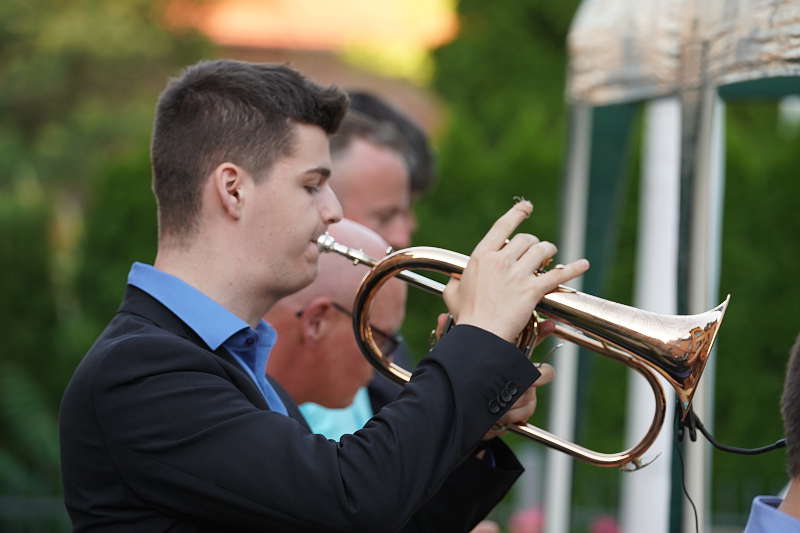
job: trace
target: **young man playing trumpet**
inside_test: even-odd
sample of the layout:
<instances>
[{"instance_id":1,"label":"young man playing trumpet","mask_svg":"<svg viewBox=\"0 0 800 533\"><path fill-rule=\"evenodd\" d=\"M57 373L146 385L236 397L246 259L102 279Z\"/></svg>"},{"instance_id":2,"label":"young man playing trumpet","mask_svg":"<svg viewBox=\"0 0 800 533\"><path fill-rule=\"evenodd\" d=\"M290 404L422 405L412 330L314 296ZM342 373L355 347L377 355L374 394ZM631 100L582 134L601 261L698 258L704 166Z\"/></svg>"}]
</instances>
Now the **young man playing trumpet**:
<instances>
[{"instance_id":1,"label":"young man playing trumpet","mask_svg":"<svg viewBox=\"0 0 800 533\"><path fill-rule=\"evenodd\" d=\"M159 240L154 265L133 264L121 307L78 366L65 392L60 412L60 438L65 502L76 530L151 531L382 531L423 530L454 518L461 524L439 530L469 529L479 517L468 516L471 502L480 495L462 493L448 485L449 474L474 451L493 424L526 420L536 407L532 386L541 375L511 343L543 295L589 268L584 260L536 277L530 274L557 249L531 235L518 234L503 244L532 210L529 202L518 203L501 217L476 247L460 280L449 283L444 299L458 324L420 364L399 398L381 410L380 419L340 444L309 433L289 396L263 375L275 331L260 318L280 299L310 284L317 274L317 237L341 217L341 208L328 183L331 165L328 142L346 109L347 99L338 89L318 87L287 67L222 60L195 64L167 86L158 103L152 143L153 188L158 206ZM464 511L466 516L437 515L431 509ZM514 391L497 402L502 390Z\"/></svg>"}]
</instances>

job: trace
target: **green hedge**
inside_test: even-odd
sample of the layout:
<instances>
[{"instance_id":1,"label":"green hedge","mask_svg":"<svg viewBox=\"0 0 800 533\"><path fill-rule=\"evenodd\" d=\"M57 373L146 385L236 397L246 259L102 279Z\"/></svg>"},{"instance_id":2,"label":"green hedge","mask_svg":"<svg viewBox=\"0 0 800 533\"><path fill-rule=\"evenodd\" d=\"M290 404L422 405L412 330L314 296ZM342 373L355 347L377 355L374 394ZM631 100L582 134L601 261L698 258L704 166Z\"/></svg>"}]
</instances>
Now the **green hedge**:
<instances>
[{"instance_id":1,"label":"green hedge","mask_svg":"<svg viewBox=\"0 0 800 533\"><path fill-rule=\"evenodd\" d=\"M551 3L528 1L498 4L467 0L460 2L461 32L455 41L437 50L434 86L449 109L448 126L437 140L440 177L436 189L417 206L420 229L414 243L442 246L467 253L498 215L509 206L513 195L525 195L536 203L535 215L521 228L557 242L562 175L567 151L564 73L566 66L565 39L577 2ZM775 102L733 102L728 104L726 174L720 299L729 292L733 296L718 343L714 432L719 440L732 445L755 446L776 440L782 432L777 406L788 349L800 328L800 287L794 278L800 253L796 204L800 185L797 175L798 129L778 124ZM714 524L741 526L754 494L777 492L785 481L782 451L759 457L743 457L714 452L712 499ZM582 407L578 434L587 446L606 451L622 449L626 377L619 365L597 360L579 392ZM611 253L600 296L627 303L631 302L636 238L641 130L636 126L630 155L617 246ZM575 531L582 531L592 512L616 513L619 506L619 473L575 463ZM419 346L427 337L431 322L430 298L412 291L407 334ZM546 424L547 395L545 391L535 420ZM513 495L504 502L506 511L512 505Z\"/></svg>"}]
</instances>

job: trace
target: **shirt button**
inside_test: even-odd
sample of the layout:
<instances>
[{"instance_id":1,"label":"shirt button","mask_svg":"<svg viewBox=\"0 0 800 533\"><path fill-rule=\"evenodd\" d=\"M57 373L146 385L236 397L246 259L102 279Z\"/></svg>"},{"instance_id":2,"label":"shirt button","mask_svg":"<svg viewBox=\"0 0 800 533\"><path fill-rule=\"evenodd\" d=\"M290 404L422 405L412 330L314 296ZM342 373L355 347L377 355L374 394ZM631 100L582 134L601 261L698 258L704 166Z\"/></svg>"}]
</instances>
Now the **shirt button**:
<instances>
[{"instance_id":1,"label":"shirt button","mask_svg":"<svg viewBox=\"0 0 800 533\"><path fill-rule=\"evenodd\" d=\"M489 409L490 414L497 414L500 412L501 408L497 401L492 399L489 403Z\"/></svg>"}]
</instances>

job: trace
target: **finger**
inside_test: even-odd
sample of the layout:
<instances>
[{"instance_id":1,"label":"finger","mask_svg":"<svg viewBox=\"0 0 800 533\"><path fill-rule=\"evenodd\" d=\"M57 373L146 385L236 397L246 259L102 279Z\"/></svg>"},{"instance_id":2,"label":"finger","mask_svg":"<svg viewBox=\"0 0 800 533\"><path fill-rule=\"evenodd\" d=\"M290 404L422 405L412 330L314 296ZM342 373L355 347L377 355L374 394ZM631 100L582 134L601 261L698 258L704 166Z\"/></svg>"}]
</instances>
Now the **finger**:
<instances>
[{"instance_id":1,"label":"finger","mask_svg":"<svg viewBox=\"0 0 800 533\"><path fill-rule=\"evenodd\" d=\"M542 386L552 382L555 376L555 370L553 366L547 363L540 363L537 368L541 375L537 379L532 386L537 387Z\"/></svg>"},{"instance_id":2,"label":"finger","mask_svg":"<svg viewBox=\"0 0 800 533\"><path fill-rule=\"evenodd\" d=\"M531 404L535 405L536 399L536 387L532 385L523 394L519 396L515 402L504 415L500 418L500 422L509 423L519 418L514 418L521 412L520 409L526 410Z\"/></svg>"},{"instance_id":3,"label":"finger","mask_svg":"<svg viewBox=\"0 0 800 533\"><path fill-rule=\"evenodd\" d=\"M455 309L457 309L457 299L458 289L460 284L460 280L456 278L451 278L445 287L442 295L446 306L451 314L453 314Z\"/></svg>"},{"instance_id":4,"label":"finger","mask_svg":"<svg viewBox=\"0 0 800 533\"><path fill-rule=\"evenodd\" d=\"M449 320L451 316L447 313L440 313L437 318L437 322L435 330L435 335L437 339L441 338L446 332Z\"/></svg>"},{"instance_id":5,"label":"finger","mask_svg":"<svg viewBox=\"0 0 800 533\"><path fill-rule=\"evenodd\" d=\"M472 529L470 533L500 533L500 528L498 524L492 521L484 520L479 523Z\"/></svg>"},{"instance_id":6,"label":"finger","mask_svg":"<svg viewBox=\"0 0 800 533\"><path fill-rule=\"evenodd\" d=\"M556 323L551 320L540 320L538 324L538 329L536 338L535 343L536 347L548 337L552 335L556 328Z\"/></svg>"},{"instance_id":7,"label":"finger","mask_svg":"<svg viewBox=\"0 0 800 533\"><path fill-rule=\"evenodd\" d=\"M476 246L472 253L480 251L497 251L504 245L505 241L519 225L523 221L532 214L533 206L529 201L524 200L517 203L512 207L496 221L487 233Z\"/></svg>"},{"instance_id":8,"label":"finger","mask_svg":"<svg viewBox=\"0 0 800 533\"><path fill-rule=\"evenodd\" d=\"M519 258L518 267L523 269L528 272L533 272L539 269L544 261L554 256L557 252L557 247L552 243L548 241L542 241L529 247L527 251Z\"/></svg>"},{"instance_id":9,"label":"finger","mask_svg":"<svg viewBox=\"0 0 800 533\"><path fill-rule=\"evenodd\" d=\"M550 292L560 285L574 278L579 276L588 270L590 265L587 259L581 259L580 260L567 264L559 268L554 268L536 277L537 281L544 284L546 292Z\"/></svg>"},{"instance_id":10,"label":"finger","mask_svg":"<svg viewBox=\"0 0 800 533\"><path fill-rule=\"evenodd\" d=\"M536 387L532 387L524 394L525 402L517 401L504 415L499 421L507 425L521 422L525 422L532 416L535 411L537 403L536 391Z\"/></svg>"},{"instance_id":11,"label":"finger","mask_svg":"<svg viewBox=\"0 0 800 533\"><path fill-rule=\"evenodd\" d=\"M520 233L514 236L502 249L503 253L506 253L516 260L525 254L531 247L539 242L539 239L535 236L530 234Z\"/></svg>"}]
</instances>

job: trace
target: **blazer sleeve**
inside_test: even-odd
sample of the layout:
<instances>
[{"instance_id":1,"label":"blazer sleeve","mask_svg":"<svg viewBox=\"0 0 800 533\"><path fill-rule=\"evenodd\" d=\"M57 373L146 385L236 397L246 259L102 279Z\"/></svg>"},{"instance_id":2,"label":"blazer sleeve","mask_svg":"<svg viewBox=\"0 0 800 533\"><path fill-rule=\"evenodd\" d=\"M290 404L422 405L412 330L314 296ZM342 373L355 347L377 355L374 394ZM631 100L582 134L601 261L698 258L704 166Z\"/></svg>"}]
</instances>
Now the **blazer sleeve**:
<instances>
[{"instance_id":1,"label":"blazer sleeve","mask_svg":"<svg viewBox=\"0 0 800 533\"><path fill-rule=\"evenodd\" d=\"M109 454L126 486L143 501L166 514L230 528L365 531L400 531L416 511L437 494L456 465L466 460L483 434L538 377L538 371L510 344L487 332L469 325L454 328L419 366L398 398L379 412L362 430L335 443L312 433L292 418L255 407L226 377L217 357L178 337L143 334L130 336L113 344L91 374L92 408Z\"/></svg>"},{"instance_id":2,"label":"blazer sleeve","mask_svg":"<svg viewBox=\"0 0 800 533\"><path fill-rule=\"evenodd\" d=\"M438 531L463 532L471 531L499 503L522 473L524 469L510 449L497 437L485 444L486 451L492 455L492 462L475 458L474 452L450 474L436 495L419 510L415 514L403 530L405 533ZM388 403L395 399L402 390L402 386L377 372L369 386L369 396L373 410L376 414ZM408 363L408 356L405 347L402 343L398 352L402 354L403 368L412 368ZM394 362L399 363L396 356Z\"/></svg>"},{"instance_id":3,"label":"blazer sleeve","mask_svg":"<svg viewBox=\"0 0 800 533\"><path fill-rule=\"evenodd\" d=\"M447 478L440 491L415 514L403 530L404 533L441 531L456 532L460 531L467 532L472 530L501 500L524 470L512 452L498 437L488 443L487 450L493 454L493 465L472 456L466 460Z\"/></svg>"}]
</instances>

